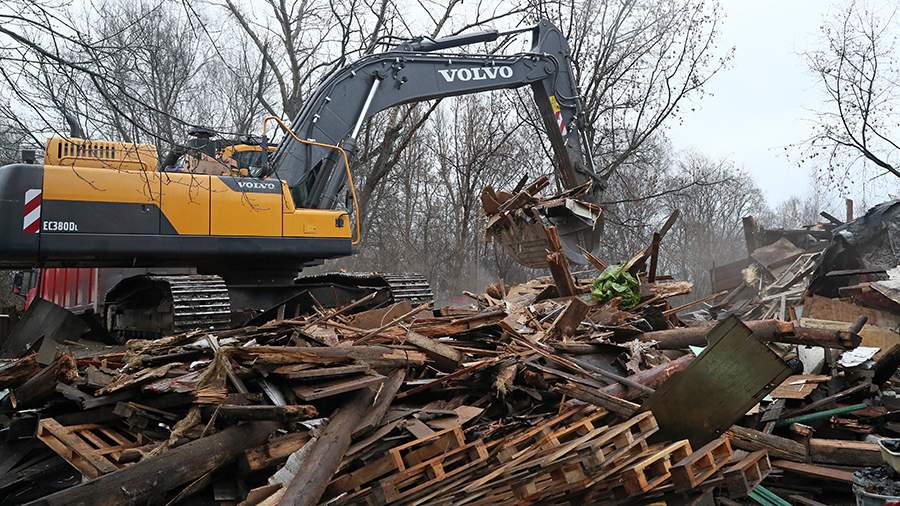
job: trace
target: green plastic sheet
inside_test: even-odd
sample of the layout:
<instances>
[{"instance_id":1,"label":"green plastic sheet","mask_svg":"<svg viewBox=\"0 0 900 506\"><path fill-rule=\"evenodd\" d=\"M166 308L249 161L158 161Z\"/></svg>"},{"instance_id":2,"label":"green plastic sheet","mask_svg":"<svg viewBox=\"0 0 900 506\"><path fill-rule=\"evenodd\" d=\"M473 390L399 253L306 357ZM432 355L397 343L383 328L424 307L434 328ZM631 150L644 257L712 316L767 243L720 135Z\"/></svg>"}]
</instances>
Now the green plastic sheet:
<instances>
[{"instance_id":1,"label":"green plastic sheet","mask_svg":"<svg viewBox=\"0 0 900 506\"><path fill-rule=\"evenodd\" d=\"M640 284L638 280L635 276L624 270L624 264L616 264L606 268L595 281L592 287L591 294L593 299L600 303L605 303L617 297L621 297L621 302L620 307L627 309L636 306L640 300Z\"/></svg>"}]
</instances>

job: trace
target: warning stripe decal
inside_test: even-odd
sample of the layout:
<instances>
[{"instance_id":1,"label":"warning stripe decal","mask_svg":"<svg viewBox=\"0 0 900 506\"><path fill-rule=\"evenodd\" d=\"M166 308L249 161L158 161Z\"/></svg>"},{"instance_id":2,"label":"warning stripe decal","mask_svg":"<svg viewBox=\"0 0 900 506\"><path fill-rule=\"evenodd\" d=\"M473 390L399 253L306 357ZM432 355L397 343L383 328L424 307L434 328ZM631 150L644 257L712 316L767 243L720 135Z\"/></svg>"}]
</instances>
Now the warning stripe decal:
<instances>
[{"instance_id":1,"label":"warning stripe decal","mask_svg":"<svg viewBox=\"0 0 900 506\"><path fill-rule=\"evenodd\" d=\"M28 189L25 194L25 201L23 213L23 230L27 233L38 233L40 230L40 215L42 199L42 191L39 189Z\"/></svg>"},{"instance_id":2,"label":"warning stripe decal","mask_svg":"<svg viewBox=\"0 0 900 506\"><path fill-rule=\"evenodd\" d=\"M551 95L549 98L552 109L561 134L564 138L567 131L565 122L562 116L561 112L561 108L555 96Z\"/></svg>"}]
</instances>

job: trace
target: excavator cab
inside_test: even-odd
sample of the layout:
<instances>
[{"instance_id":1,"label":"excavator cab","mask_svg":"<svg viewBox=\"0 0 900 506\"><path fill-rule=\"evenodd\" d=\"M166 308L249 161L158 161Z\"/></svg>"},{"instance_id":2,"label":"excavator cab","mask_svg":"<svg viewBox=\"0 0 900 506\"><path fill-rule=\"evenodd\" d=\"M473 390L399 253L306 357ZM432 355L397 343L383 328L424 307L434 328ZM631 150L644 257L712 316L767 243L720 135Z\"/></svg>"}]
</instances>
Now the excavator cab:
<instances>
[{"instance_id":1,"label":"excavator cab","mask_svg":"<svg viewBox=\"0 0 900 506\"><path fill-rule=\"evenodd\" d=\"M276 151L277 147L273 145L264 147L258 144L237 144L225 147L222 151L222 158L229 158L235 162L238 172L242 175L248 175L254 177L264 177L268 175L269 157Z\"/></svg>"}]
</instances>

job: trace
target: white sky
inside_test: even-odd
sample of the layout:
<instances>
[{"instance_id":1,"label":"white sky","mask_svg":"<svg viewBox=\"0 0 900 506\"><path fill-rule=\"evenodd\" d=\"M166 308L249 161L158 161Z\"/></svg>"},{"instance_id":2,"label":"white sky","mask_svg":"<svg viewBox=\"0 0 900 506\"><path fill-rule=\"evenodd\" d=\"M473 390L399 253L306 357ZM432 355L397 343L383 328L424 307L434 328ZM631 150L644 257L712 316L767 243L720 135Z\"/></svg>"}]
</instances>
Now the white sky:
<instances>
[{"instance_id":1,"label":"white sky","mask_svg":"<svg viewBox=\"0 0 900 506\"><path fill-rule=\"evenodd\" d=\"M713 157L728 157L751 174L773 205L793 195L804 196L808 194L811 183L809 166L797 167L795 157L787 158L784 147L802 141L810 134L811 109L821 108L823 98L815 78L808 70L803 53L821 45L819 28L828 13L841 4L820 0L721 0L726 16L720 38L721 47L736 47L732 65L708 83L709 94L696 104L696 111L685 113L682 125L671 124L668 134L676 150L693 149ZM881 184L867 184L867 201L870 205L887 198L883 182L888 182L896 193L896 182L880 178Z\"/></svg>"}]
</instances>

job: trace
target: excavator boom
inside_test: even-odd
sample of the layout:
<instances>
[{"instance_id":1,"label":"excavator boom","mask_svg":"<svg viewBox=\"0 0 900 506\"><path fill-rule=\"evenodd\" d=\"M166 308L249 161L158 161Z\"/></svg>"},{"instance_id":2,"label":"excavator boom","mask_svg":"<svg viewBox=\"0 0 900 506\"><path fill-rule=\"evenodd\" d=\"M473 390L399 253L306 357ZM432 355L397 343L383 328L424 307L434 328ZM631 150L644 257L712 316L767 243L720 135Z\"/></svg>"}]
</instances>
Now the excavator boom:
<instances>
[{"instance_id":1,"label":"excavator boom","mask_svg":"<svg viewBox=\"0 0 900 506\"><path fill-rule=\"evenodd\" d=\"M494 31L433 41L407 43L390 52L368 56L329 75L306 102L291 124L292 131L301 138L324 144L339 145L352 155L355 150L355 139L365 121L378 112L397 105L494 90L531 86L557 160L559 175L565 188L573 188L593 179L594 171L581 124L583 112L571 64L569 47L564 37L552 23L543 21L532 28L533 43L530 51L511 55L487 55L432 53L429 49L442 49L498 37ZM332 149L295 142L292 137L286 136L279 147L274 163L274 172L292 188L302 184L320 190L311 191L306 206L319 208L334 207L336 194L344 187L344 170L327 162Z\"/></svg>"}]
</instances>

